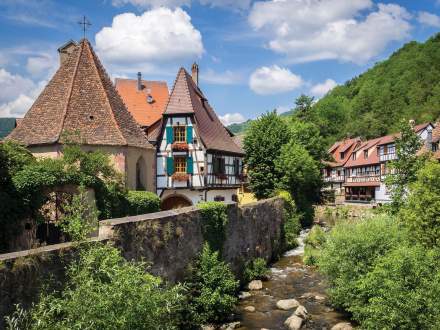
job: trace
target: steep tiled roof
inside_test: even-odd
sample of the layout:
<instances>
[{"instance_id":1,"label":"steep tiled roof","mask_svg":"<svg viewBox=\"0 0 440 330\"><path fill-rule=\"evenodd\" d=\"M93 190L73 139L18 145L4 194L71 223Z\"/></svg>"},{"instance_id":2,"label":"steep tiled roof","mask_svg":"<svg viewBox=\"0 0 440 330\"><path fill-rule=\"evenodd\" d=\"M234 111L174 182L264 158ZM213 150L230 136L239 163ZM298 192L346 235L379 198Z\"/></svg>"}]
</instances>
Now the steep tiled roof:
<instances>
[{"instance_id":1,"label":"steep tiled roof","mask_svg":"<svg viewBox=\"0 0 440 330\"><path fill-rule=\"evenodd\" d=\"M178 73L177 77L166 108L165 115L187 114L194 115L197 130L202 142L208 150L228 152L242 155L243 151L234 141L209 104L206 98L185 69L181 68Z\"/></svg>"},{"instance_id":2,"label":"steep tiled roof","mask_svg":"<svg viewBox=\"0 0 440 330\"><path fill-rule=\"evenodd\" d=\"M142 89L138 91L138 81L133 79L123 79L117 78L115 81L115 85L118 92L121 96L127 108L140 126L149 126L159 120L165 110L169 95L168 88L166 82L158 81L147 81L143 80L141 81ZM151 102L147 101L149 96L151 96Z\"/></svg>"},{"instance_id":3,"label":"steep tiled roof","mask_svg":"<svg viewBox=\"0 0 440 330\"><path fill-rule=\"evenodd\" d=\"M79 132L83 144L96 145L126 145L147 148L152 148L142 131L126 108L122 100L93 50L88 40L83 39L63 63L29 110L20 125L7 137L28 146L33 145L53 144L62 141L63 132Z\"/></svg>"},{"instance_id":4,"label":"steep tiled roof","mask_svg":"<svg viewBox=\"0 0 440 330\"><path fill-rule=\"evenodd\" d=\"M360 143L360 138L352 138L336 142L328 151L332 156L333 160L323 163L327 166L334 167L342 166L348 159L351 154L351 151ZM341 159L341 153L344 153L344 157Z\"/></svg>"},{"instance_id":5,"label":"steep tiled roof","mask_svg":"<svg viewBox=\"0 0 440 330\"><path fill-rule=\"evenodd\" d=\"M401 134L399 133L392 133L394 134L387 135L382 137L380 142L379 145L383 145L395 142L396 139L400 137ZM426 128L430 125L432 125L432 123L431 122L427 122L422 124L416 125L414 127L414 132L418 133Z\"/></svg>"},{"instance_id":6,"label":"steep tiled roof","mask_svg":"<svg viewBox=\"0 0 440 330\"><path fill-rule=\"evenodd\" d=\"M352 159L351 154L344 166L347 167L365 166L370 165L379 164L379 158L376 146L381 142L381 137L375 139L369 140L364 143L354 151L357 155L356 159ZM364 156L364 151L368 151L368 156L366 159Z\"/></svg>"}]
</instances>

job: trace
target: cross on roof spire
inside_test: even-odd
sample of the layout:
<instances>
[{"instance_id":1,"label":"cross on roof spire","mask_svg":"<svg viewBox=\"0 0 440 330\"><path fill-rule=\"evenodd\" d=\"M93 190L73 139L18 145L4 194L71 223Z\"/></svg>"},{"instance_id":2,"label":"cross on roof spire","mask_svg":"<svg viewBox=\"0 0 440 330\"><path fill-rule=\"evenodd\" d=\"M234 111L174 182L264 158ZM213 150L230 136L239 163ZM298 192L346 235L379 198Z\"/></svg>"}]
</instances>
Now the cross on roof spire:
<instances>
[{"instance_id":1,"label":"cross on roof spire","mask_svg":"<svg viewBox=\"0 0 440 330\"><path fill-rule=\"evenodd\" d=\"M88 19L87 20L86 16L83 16L82 20L77 23L82 26L83 31L83 35L84 39L86 35L86 29L87 31L88 27L92 25Z\"/></svg>"}]
</instances>

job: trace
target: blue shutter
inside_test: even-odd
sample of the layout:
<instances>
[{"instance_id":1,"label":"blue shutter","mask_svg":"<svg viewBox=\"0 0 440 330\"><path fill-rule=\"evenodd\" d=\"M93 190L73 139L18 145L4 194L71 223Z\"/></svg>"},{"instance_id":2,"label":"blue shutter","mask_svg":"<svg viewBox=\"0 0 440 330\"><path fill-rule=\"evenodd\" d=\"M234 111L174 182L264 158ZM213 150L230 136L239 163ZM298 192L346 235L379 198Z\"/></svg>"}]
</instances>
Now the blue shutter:
<instances>
[{"instance_id":1,"label":"blue shutter","mask_svg":"<svg viewBox=\"0 0 440 330\"><path fill-rule=\"evenodd\" d=\"M188 156L187 159L187 174L193 174L194 171L193 166L193 158L190 156Z\"/></svg>"},{"instance_id":2,"label":"blue shutter","mask_svg":"<svg viewBox=\"0 0 440 330\"><path fill-rule=\"evenodd\" d=\"M174 174L174 161L173 157L167 157L167 161L166 165L167 164L166 168L167 172L167 175L170 176Z\"/></svg>"},{"instance_id":3,"label":"blue shutter","mask_svg":"<svg viewBox=\"0 0 440 330\"><path fill-rule=\"evenodd\" d=\"M173 135L173 127L169 126L170 127L166 127L166 138L167 144L172 144L174 142Z\"/></svg>"},{"instance_id":4,"label":"blue shutter","mask_svg":"<svg viewBox=\"0 0 440 330\"><path fill-rule=\"evenodd\" d=\"M187 142L188 144L192 144L193 142L193 127L191 126L187 126L186 129L186 134Z\"/></svg>"}]
</instances>

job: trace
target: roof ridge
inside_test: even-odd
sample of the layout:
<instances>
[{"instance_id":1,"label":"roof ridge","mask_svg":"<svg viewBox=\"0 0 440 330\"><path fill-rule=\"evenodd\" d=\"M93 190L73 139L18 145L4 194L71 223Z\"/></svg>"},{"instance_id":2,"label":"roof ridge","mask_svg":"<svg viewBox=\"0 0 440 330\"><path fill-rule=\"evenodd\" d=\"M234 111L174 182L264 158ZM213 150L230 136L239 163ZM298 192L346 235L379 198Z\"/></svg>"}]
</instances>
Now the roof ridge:
<instances>
[{"instance_id":1,"label":"roof ridge","mask_svg":"<svg viewBox=\"0 0 440 330\"><path fill-rule=\"evenodd\" d=\"M105 69L101 66L99 61L96 61L96 58L92 49L89 43L85 38L83 42L87 42L89 53L87 56L91 56L91 61L96 65L93 65L94 70L98 77L98 80L103 89L106 96L105 99L106 104L110 109L110 116L117 129L118 133L123 141L128 145L128 142L124 135L122 134L121 129L115 117L114 111L109 99L110 97L107 90L104 85L97 67L100 66L100 69L104 71L105 75L106 74Z\"/></svg>"},{"instance_id":2,"label":"roof ridge","mask_svg":"<svg viewBox=\"0 0 440 330\"><path fill-rule=\"evenodd\" d=\"M64 113L62 118L60 127L60 131L56 140L57 141L59 141L64 128L65 120L67 116L67 113L71 98L73 90L73 88L75 80L77 74L81 56L82 54L83 49L83 45L84 44L80 43L80 49L78 50L78 54L74 70L68 91L68 95L66 103L64 109Z\"/></svg>"},{"instance_id":3,"label":"roof ridge","mask_svg":"<svg viewBox=\"0 0 440 330\"><path fill-rule=\"evenodd\" d=\"M176 85L179 77L180 73L181 70L185 70L183 69L185 68L181 67L178 72L174 81L173 86L170 93L169 97L167 101L167 104L166 104L164 113L166 113L167 110L170 102L171 101L171 97L173 94L175 90Z\"/></svg>"}]
</instances>

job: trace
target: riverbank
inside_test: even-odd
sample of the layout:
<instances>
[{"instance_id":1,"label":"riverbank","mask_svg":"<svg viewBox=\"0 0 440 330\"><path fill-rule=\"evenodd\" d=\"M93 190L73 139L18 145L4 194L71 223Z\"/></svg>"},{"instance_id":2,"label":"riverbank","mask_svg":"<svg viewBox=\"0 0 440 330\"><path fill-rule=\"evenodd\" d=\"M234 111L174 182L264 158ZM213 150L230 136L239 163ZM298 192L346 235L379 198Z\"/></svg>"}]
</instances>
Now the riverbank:
<instances>
[{"instance_id":1,"label":"riverbank","mask_svg":"<svg viewBox=\"0 0 440 330\"><path fill-rule=\"evenodd\" d=\"M261 290L249 291L249 296L240 300L238 307L239 320L241 325L238 329L243 330L272 329L270 330L286 329L285 322L293 313L296 309L288 310L282 310L277 307L277 301L285 299L295 299L308 311L308 318L304 321L302 329L331 329L335 326L342 323L348 322L348 316L334 310L328 303L328 299L326 295L326 285L322 276L318 274L314 268L304 265L302 261L302 256L304 252L304 240L310 230L303 230L298 238L299 246L293 250L287 251L279 261L272 265L269 280L263 282L263 287Z\"/></svg>"}]
</instances>

